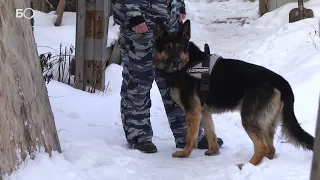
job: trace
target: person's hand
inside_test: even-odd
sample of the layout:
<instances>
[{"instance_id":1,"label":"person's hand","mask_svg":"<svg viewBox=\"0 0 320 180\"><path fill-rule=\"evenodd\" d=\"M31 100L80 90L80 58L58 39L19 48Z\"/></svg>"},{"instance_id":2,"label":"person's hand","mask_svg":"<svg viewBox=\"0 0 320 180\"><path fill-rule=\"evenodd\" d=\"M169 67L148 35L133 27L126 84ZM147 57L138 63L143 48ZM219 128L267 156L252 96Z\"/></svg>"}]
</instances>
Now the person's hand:
<instances>
[{"instance_id":1,"label":"person's hand","mask_svg":"<svg viewBox=\"0 0 320 180\"><path fill-rule=\"evenodd\" d=\"M147 27L146 23L142 23L136 26L132 27L133 28L131 29L137 33L144 33L148 31L148 27Z\"/></svg>"},{"instance_id":2,"label":"person's hand","mask_svg":"<svg viewBox=\"0 0 320 180\"><path fill-rule=\"evenodd\" d=\"M183 18L184 20L186 16L186 14L184 14L180 13L179 16L178 21L181 22L182 22Z\"/></svg>"}]
</instances>

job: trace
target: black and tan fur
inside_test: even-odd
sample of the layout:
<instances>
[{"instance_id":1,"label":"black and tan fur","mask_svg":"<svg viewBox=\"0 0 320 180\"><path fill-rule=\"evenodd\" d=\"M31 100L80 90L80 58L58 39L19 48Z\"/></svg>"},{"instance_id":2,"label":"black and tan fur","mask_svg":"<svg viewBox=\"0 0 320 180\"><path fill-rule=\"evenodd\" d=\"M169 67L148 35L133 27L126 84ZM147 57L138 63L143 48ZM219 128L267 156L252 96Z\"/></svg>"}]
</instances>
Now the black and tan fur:
<instances>
[{"instance_id":1,"label":"black and tan fur","mask_svg":"<svg viewBox=\"0 0 320 180\"><path fill-rule=\"evenodd\" d=\"M161 22L157 22L154 34L156 46L154 55L155 59L154 63L156 68L165 79L169 88L172 99L184 109L187 120L187 143L184 149L173 153L173 157L188 157L197 143L196 142L200 120L202 119L204 130L209 143L209 149L204 153L207 155L217 155L219 152L219 148L216 142L216 137L212 115L214 113L218 114L233 111L239 111L241 116L243 126L253 143L254 147L254 153L249 162L254 165L258 165L264 157L272 159L276 151L273 143L275 131L278 124L282 121L282 132L290 142L297 147L301 147L305 149L312 150L314 141L313 137L301 128L294 114L294 95L290 85L283 77L263 67L245 62L240 60L230 59L222 59L217 62L210 78L210 90L205 102L201 104L198 94L198 90L200 81L189 76L186 71L194 61L198 61L210 56L210 51L207 45L203 53L194 43L190 41L190 22L188 19L181 27L178 33L170 34L165 30L164 26ZM177 67L177 62L181 63Z\"/></svg>"}]
</instances>

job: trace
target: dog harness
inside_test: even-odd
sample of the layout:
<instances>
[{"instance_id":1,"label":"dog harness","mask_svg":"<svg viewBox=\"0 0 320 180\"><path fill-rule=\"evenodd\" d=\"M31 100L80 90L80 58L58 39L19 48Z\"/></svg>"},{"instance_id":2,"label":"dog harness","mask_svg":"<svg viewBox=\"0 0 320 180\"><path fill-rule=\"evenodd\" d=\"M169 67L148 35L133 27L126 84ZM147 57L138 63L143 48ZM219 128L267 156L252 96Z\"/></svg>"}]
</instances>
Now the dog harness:
<instances>
[{"instance_id":1,"label":"dog harness","mask_svg":"<svg viewBox=\"0 0 320 180\"><path fill-rule=\"evenodd\" d=\"M196 79L200 80L199 95L200 100L202 104L204 103L206 99L209 92L210 82L210 76L216 64L216 62L222 58L221 56L215 54L211 54L213 55L210 55L210 58L206 58L204 59L200 62L190 68L189 68L186 70L187 74Z\"/></svg>"}]
</instances>

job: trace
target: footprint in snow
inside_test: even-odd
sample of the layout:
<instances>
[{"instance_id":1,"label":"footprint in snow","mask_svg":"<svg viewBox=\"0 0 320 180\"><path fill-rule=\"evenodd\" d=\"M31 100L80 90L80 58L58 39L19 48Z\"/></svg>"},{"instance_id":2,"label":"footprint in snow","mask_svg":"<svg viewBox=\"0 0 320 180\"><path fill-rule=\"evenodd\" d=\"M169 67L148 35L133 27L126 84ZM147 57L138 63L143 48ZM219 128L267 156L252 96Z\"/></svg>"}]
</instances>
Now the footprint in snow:
<instances>
[{"instance_id":1,"label":"footprint in snow","mask_svg":"<svg viewBox=\"0 0 320 180\"><path fill-rule=\"evenodd\" d=\"M70 118L74 119L78 119L79 117L77 113L73 112L69 113L66 115Z\"/></svg>"}]
</instances>

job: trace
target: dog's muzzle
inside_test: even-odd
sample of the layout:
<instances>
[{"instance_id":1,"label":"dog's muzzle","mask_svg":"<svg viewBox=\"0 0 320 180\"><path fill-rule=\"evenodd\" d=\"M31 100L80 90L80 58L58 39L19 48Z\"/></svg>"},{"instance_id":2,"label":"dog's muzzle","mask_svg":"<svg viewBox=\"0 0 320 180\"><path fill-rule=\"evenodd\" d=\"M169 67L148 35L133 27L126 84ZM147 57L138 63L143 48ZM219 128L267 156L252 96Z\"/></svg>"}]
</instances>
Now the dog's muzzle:
<instances>
[{"instance_id":1,"label":"dog's muzzle","mask_svg":"<svg viewBox=\"0 0 320 180\"><path fill-rule=\"evenodd\" d=\"M181 69L181 60L180 58L176 58L174 59L170 62L166 68L166 70L164 70L168 73L171 73Z\"/></svg>"}]
</instances>

